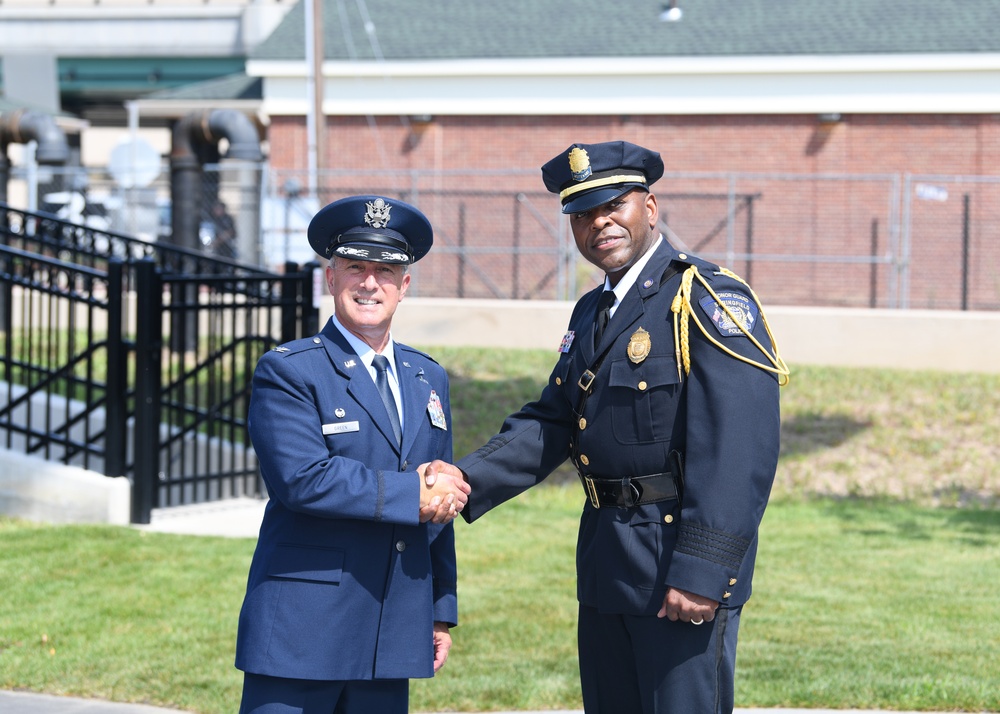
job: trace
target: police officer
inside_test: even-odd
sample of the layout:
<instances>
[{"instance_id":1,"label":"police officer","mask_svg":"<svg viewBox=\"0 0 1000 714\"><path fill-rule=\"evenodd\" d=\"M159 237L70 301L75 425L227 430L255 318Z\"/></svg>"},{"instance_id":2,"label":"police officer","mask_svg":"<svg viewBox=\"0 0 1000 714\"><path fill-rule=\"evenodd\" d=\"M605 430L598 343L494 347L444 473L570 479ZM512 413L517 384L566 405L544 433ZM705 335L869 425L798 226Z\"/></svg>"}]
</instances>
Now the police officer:
<instances>
[{"instance_id":1,"label":"police officer","mask_svg":"<svg viewBox=\"0 0 1000 714\"><path fill-rule=\"evenodd\" d=\"M577 548L579 617L578 640L583 701L587 714L715 714L732 711L736 641L742 607L749 596L759 525L769 495L779 452L778 385L788 377L756 297L744 282L718 266L675 249L658 233L658 202L648 188L664 173L660 154L625 141L573 145L541 167L546 189L559 195L581 255L605 272L605 282L578 300L560 347L561 355L540 398L506 419L497 437L457 463L473 488L463 516L470 522L543 479L568 458L577 468L585 495Z\"/></svg>"},{"instance_id":2,"label":"police officer","mask_svg":"<svg viewBox=\"0 0 1000 714\"><path fill-rule=\"evenodd\" d=\"M391 319L410 282L409 266L427 253L433 241L431 225L419 210L401 201L379 196L355 196L336 201L319 211L308 226L308 239L315 252L329 259L325 280L334 300L334 313L320 334L276 347L260 358L253 376L248 428L269 494L239 621L235 666L245 672L241 713L404 713L408 707L408 677L430 677L445 662L451 643L449 628L457 623L456 568L452 519L467 500L467 485L443 473L429 489L422 478L427 461L452 458L448 378L444 370L427 355L391 340Z\"/></svg>"}]
</instances>

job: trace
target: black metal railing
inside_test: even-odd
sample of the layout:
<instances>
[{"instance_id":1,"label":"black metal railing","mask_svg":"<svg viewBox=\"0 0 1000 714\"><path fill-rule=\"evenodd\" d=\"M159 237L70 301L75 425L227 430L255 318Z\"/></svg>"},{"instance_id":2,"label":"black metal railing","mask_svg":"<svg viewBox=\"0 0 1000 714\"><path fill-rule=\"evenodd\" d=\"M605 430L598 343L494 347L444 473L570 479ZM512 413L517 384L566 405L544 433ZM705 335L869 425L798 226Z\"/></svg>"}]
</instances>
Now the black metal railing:
<instances>
[{"instance_id":1,"label":"black metal railing","mask_svg":"<svg viewBox=\"0 0 1000 714\"><path fill-rule=\"evenodd\" d=\"M319 312L313 302L313 267L288 264L281 275L206 254L77 225L43 214L24 212L0 204L0 442L0 446L114 476L127 476L132 482L132 521L148 523L152 508L261 493L259 472L246 431L245 415L252 371L259 355L276 344L316 332Z\"/></svg>"}]
</instances>

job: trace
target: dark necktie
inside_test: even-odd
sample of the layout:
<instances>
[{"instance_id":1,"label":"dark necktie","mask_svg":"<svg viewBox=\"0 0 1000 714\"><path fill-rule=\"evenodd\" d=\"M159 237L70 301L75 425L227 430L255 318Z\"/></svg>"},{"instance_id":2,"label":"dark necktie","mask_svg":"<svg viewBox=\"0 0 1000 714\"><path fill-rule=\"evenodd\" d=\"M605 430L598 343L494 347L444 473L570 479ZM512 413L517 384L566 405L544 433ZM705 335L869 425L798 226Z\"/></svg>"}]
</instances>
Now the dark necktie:
<instances>
[{"instance_id":1,"label":"dark necktie","mask_svg":"<svg viewBox=\"0 0 1000 714\"><path fill-rule=\"evenodd\" d=\"M393 431L396 439L397 445L401 445L401 427L395 399L388 382L387 370L389 365L388 360L384 355L376 354L373 359L372 363L376 371L376 385L389 416Z\"/></svg>"},{"instance_id":2,"label":"dark necktie","mask_svg":"<svg viewBox=\"0 0 1000 714\"><path fill-rule=\"evenodd\" d=\"M595 322L594 343L595 351L600 343L610 318L611 307L615 303L616 297L614 291L606 290L601 295L598 302Z\"/></svg>"}]
</instances>

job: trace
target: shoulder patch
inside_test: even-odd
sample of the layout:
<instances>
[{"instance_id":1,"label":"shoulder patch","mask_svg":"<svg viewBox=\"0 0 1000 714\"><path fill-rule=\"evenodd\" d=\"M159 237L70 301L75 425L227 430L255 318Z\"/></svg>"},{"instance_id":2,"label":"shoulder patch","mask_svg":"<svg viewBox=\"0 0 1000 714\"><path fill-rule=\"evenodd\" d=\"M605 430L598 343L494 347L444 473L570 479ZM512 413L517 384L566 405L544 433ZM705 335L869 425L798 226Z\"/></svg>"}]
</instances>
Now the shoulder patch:
<instances>
[{"instance_id":1,"label":"shoulder patch","mask_svg":"<svg viewBox=\"0 0 1000 714\"><path fill-rule=\"evenodd\" d=\"M722 337L742 336L746 333L752 332L759 315L759 309L755 301L740 292L725 290L716 292L720 302L716 301L710 294L700 298L699 305L715 326Z\"/></svg>"}]
</instances>

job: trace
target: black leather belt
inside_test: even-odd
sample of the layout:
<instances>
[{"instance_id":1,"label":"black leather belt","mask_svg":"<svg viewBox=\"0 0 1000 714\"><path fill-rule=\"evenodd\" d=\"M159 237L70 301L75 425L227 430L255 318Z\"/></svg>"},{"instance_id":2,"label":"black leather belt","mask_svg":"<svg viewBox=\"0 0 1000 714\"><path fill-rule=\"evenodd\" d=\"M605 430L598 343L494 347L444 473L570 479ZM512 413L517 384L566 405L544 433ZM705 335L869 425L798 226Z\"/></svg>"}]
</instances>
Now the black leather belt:
<instances>
[{"instance_id":1,"label":"black leather belt","mask_svg":"<svg viewBox=\"0 0 1000 714\"><path fill-rule=\"evenodd\" d=\"M589 500L594 508L609 507L626 508L665 500L676 499L678 495L677 485L671 472L634 477L626 477L619 479L607 479L580 475Z\"/></svg>"}]
</instances>

